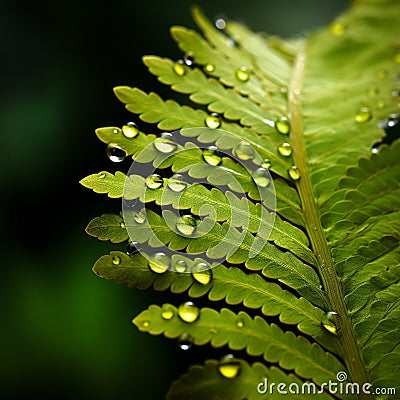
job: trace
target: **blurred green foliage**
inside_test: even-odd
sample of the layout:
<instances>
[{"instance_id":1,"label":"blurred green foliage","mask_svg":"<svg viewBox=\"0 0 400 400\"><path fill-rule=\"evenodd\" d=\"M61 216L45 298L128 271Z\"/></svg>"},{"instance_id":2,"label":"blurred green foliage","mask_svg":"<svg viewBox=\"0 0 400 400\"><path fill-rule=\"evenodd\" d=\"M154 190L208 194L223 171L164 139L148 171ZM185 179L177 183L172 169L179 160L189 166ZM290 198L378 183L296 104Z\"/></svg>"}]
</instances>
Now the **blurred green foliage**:
<instances>
[{"instance_id":1,"label":"blurred green foliage","mask_svg":"<svg viewBox=\"0 0 400 400\"><path fill-rule=\"evenodd\" d=\"M180 55L168 33L169 26L179 24L193 28L188 1L151 2L117 1L100 4L92 0L84 2L62 0L58 2L2 2L0 16L0 47L3 53L0 128L2 141L1 174L3 217L3 269L1 297L4 312L0 337L2 358L0 387L4 398L24 398L34 395L56 399L119 399L128 396L132 398L161 399L171 381L179 376L193 360L206 358L198 351L180 352L175 344L139 333L130 320L150 302L161 303L169 300L163 295L132 290L97 278L91 271L94 260L114 247L86 236L84 229L91 217L118 210L121 205L81 188L78 182L84 176L110 167L103 144L94 137L94 129L101 126L120 125L132 118L111 94L114 86L125 84L160 93L166 92L141 64L141 57L147 53L176 58ZM344 0L262 1L203 0L197 2L209 17L224 16L246 22L252 29L286 36L302 33L330 22L349 2Z\"/></svg>"}]
</instances>

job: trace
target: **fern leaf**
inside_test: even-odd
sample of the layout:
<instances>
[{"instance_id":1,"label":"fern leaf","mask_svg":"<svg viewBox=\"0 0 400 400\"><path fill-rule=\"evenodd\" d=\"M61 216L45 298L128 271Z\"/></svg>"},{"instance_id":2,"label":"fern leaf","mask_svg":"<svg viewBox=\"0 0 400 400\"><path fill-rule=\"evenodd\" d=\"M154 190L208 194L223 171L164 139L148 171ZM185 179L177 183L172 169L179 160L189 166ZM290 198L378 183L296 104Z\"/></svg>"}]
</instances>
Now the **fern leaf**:
<instances>
[{"instance_id":1,"label":"fern leaf","mask_svg":"<svg viewBox=\"0 0 400 400\"><path fill-rule=\"evenodd\" d=\"M182 27L172 27L171 35L190 63L186 64L151 55L142 59L150 72L171 89L188 97L188 106L126 85L115 88L115 95L142 120L168 132L161 136L139 132L128 138L119 127L99 128L95 133L106 145L118 145L134 162L128 174L102 172L85 177L80 183L96 192L137 204L123 210L122 216L105 214L92 220L87 227L88 234L115 243L132 241L130 255L115 251L99 259L94 266L96 275L142 289L167 290L206 302L195 321L185 321L173 305L152 305L133 320L141 331L174 339L188 334L195 345L209 344L211 348L228 347L270 365L236 360L241 373L229 381L217 371L221 363L210 359L202 366L195 366L171 387L168 398L261 398L256 390L260 377L300 383L309 380L316 385L338 380L338 372L348 372L348 381L395 389L400 362L400 334L397 327L400 316L400 202L400 141L393 132L400 122L398 106L400 62L398 19L400 4L397 0L359 0L332 25L304 38L283 40L250 31L239 23L227 21L225 30L217 30L197 8L192 9L194 18L202 33ZM165 259L165 268L153 268L157 251ZM211 268L201 279L196 275L196 264ZM180 174L181 188L173 185L173 174ZM222 300L227 308L209 308ZM184 234L179 227L189 219L189 225ZM185 266L185 273L177 273L178 262ZM169 308L170 318L163 318L163 307ZM368 393L359 393L358 399L370 398ZM349 398L346 394L336 393L335 398ZM158 146L163 139L169 146Z\"/></svg>"}]
</instances>

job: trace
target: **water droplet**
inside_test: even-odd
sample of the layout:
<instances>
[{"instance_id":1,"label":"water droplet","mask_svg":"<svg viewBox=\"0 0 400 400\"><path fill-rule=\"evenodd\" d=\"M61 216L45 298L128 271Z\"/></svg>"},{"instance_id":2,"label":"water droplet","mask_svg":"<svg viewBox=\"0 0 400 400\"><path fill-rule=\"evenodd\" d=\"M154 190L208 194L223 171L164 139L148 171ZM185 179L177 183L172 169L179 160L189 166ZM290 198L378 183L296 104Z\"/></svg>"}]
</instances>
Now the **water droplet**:
<instances>
[{"instance_id":1,"label":"water droplet","mask_svg":"<svg viewBox=\"0 0 400 400\"><path fill-rule=\"evenodd\" d=\"M376 104L377 108L379 109L383 109L385 107L385 103L383 99L379 99Z\"/></svg>"},{"instance_id":2,"label":"water droplet","mask_svg":"<svg viewBox=\"0 0 400 400\"><path fill-rule=\"evenodd\" d=\"M188 350L192 347L193 343L193 338L187 333L183 333L178 339L178 345L180 349L186 351Z\"/></svg>"},{"instance_id":3,"label":"water droplet","mask_svg":"<svg viewBox=\"0 0 400 400\"><path fill-rule=\"evenodd\" d=\"M214 72L215 71L215 67L214 64L209 63L205 65L203 69L204 69L205 72L210 73Z\"/></svg>"},{"instance_id":4,"label":"water droplet","mask_svg":"<svg viewBox=\"0 0 400 400\"><path fill-rule=\"evenodd\" d=\"M215 20L215 24L216 28L222 30L226 28L226 23L225 19L221 18L218 18Z\"/></svg>"},{"instance_id":5,"label":"water droplet","mask_svg":"<svg viewBox=\"0 0 400 400\"><path fill-rule=\"evenodd\" d=\"M177 230L182 234L186 236L191 236L195 231L198 224L198 222L193 216L189 215L185 215L180 218L179 219L176 225Z\"/></svg>"},{"instance_id":6,"label":"water droplet","mask_svg":"<svg viewBox=\"0 0 400 400\"><path fill-rule=\"evenodd\" d=\"M392 129L397 127L400 122L400 114L397 114L393 113L388 116L386 120L378 122L378 127L379 127L384 130L389 134L389 133Z\"/></svg>"},{"instance_id":7,"label":"water droplet","mask_svg":"<svg viewBox=\"0 0 400 400\"><path fill-rule=\"evenodd\" d=\"M123 125L122 129L123 135L127 138L133 138L137 136L139 132L139 129L135 122L129 122L125 125Z\"/></svg>"},{"instance_id":8,"label":"water droplet","mask_svg":"<svg viewBox=\"0 0 400 400\"><path fill-rule=\"evenodd\" d=\"M253 179L256 184L257 185L264 188L268 186L270 184L271 180L270 176L267 169L261 167L255 170L252 175Z\"/></svg>"},{"instance_id":9,"label":"water droplet","mask_svg":"<svg viewBox=\"0 0 400 400\"><path fill-rule=\"evenodd\" d=\"M121 129L115 127L115 128L112 129L112 133L115 134L119 134L121 130Z\"/></svg>"},{"instance_id":10,"label":"water droplet","mask_svg":"<svg viewBox=\"0 0 400 400\"><path fill-rule=\"evenodd\" d=\"M295 180L299 180L301 176L300 171L297 167L293 165L288 170L288 174L291 179L297 181Z\"/></svg>"},{"instance_id":11,"label":"water droplet","mask_svg":"<svg viewBox=\"0 0 400 400\"><path fill-rule=\"evenodd\" d=\"M182 260L178 260L174 265L174 269L175 271L180 273L184 273L186 272L188 267L186 261Z\"/></svg>"},{"instance_id":12,"label":"water droplet","mask_svg":"<svg viewBox=\"0 0 400 400\"><path fill-rule=\"evenodd\" d=\"M112 256L112 264L117 265L119 265L121 262L121 258L118 256Z\"/></svg>"},{"instance_id":13,"label":"water droplet","mask_svg":"<svg viewBox=\"0 0 400 400\"><path fill-rule=\"evenodd\" d=\"M377 74L378 78L383 79L387 77L387 71L385 70L379 70Z\"/></svg>"},{"instance_id":14,"label":"water droplet","mask_svg":"<svg viewBox=\"0 0 400 400\"><path fill-rule=\"evenodd\" d=\"M180 59L181 60L176 61L173 65L173 71L174 71L176 75L181 76L185 75L186 71L186 67L184 61Z\"/></svg>"},{"instance_id":15,"label":"water droplet","mask_svg":"<svg viewBox=\"0 0 400 400\"><path fill-rule=\"evenodd\" d=\"M243 328L244 327L244 323L243 319L239 318L238 318L236 322L236 326L239 328Z\"/></svg>"},{"instance_id":16,"label":"water droplet","mask_svg":"<svg viewBox=\"0 0 400 400\"><path fill-rule=\"evenodd\" d=\"M361 107L357 112L354 118L357 123L363 123L367 122L372 118L372 114L370 109L367 107Z\"/></svg>"},{"instance_id":17,"label":"water droplet","mask_svg":"<svg viewBox=\"0 0 400 400\"><path fill-rule=\"evenodd\" d=\"M147 328L150 326L150 322L146 320L142 322L142 327Z\"/></svg>"},{"instance_id":18,"label":"water droplet","mask_svg":"<svg viewBox=\"0 0 400 400\"><path fill-rule=\"evenodd\" d=\"M187 184L184 179L182 175L178 174L174 174L171 178L169 178L167 185L172 191L176 192L180 192L184 190L186 188Z\"/></svg>"},{"instance_id":19,"label":"water droplet","mask_svg":"<svg viewBox=\"0 0 400 400\"><path fill-rule=\"evenodd\" d=\"M394 59L395 63L400 64L400 52L399 52L394 55Z\"/></svg>"},{"instance_id":20,"label":"water droplet","mask_svg":"<svg viewBox=\"0 0 400 400\"><path fill-rule=\"evenodd\" d=\"M185 55L183 60L184 60L185 65L190 66L188 67L193 66L194 62L194 58L192 53L189 53Z\"/></svg>"},{"instance_id":21,"label":"water droplet","mask_svg":"<svg viewBox=\"0 0 400 400\"><path fill-rule=\"evenodd\" d=\"M176 150L177 146L178 145L174 142L170 140L165 137L159 137L161 138L156 138L153 143L153 146L160 152L166 154L171 153Z\"/></svg>"},{"instance_id":22,"label":"water droplet","mask_svg":"<svg viewBox=\"0 0 400 400\"><path fill-rule=\"evenodd\" d=\"M267 158L263 160L261 164L262 169L263 168L267 168L266 169L270 168L271 164L271 161Z\"/></svg>"},{"instance_id":23,"label":"water droplet","mask_svg":"<svg viewBox=\"0 0 400 400\"><path fill-rule=\"evenodd\" d=\"M152 174L145 179L145 183L148 188L152 189L156 189L160 188L163 184L163 179L160 175L156 174Z\"/></svg>"},{"instance_id":24,"label":"water droplet","mask_svg":"<svg viewBox=\"0 0 400 400\"><path fill-rule=\"evenodd\" d=\"M275 126L277 131L282 134L286 135L290 133L290 125L289 121L287 117L279 117L275 122Z\"/></svg>"},{"instance_id":25,"label":"water droplet","mask_svg":"<svg viewBox=\"0 0 400 400\"><path fill-rule=\"evenodd\" d=\"M220 164L222 160L222 154L218 151L216 146L209 146L209 147L203 150L202 156L205 161L209 164L213 166L216 166Z\"/></svg>"},{"instance_id":26,"label":"water droplet","mask_svg":"<svg viewBox=\"0 0 400 400\"><path fill-rule=\"evenodd\" d=\"M236 70L235 75L237 79L241 82L245 82L249 80L250 76L250 72L247 67L243 66L242 66Z\"/></svg>"},{"instance_id":27,"label":"water droplet","mask_svg":"<svg viewBox=\"0 0 400 400\"><path fill-rule=\"evenodd\" d=\"M141 224L145 222L146 220L146 214L144 209L143 209L139 211L134 213L133 218L136 223Z\"/></svg>"},{"instance_id":28,"label":"water droplet","mask_svg":"<svg viewBox=\"0 0 400 400\"><path fill-rule=\"evenodd\" d=\"M173 306L166 304L164 305L163 306L161 312L161 317L166 320L169 320L173 318L175 314L175 310Z\"/></svg>"},{"instance_id":29,"label":"water droplet","mask_svg":"<svg viewBox=\"0 0 400 400\"><path fill-rule=\"evenodd\" d=\"M124 222L120 222L119 224L122 229L126 228L125 223Z\"/></svg>"},{"instance_id":30,"label":"water droplet","mask_svg":"<svg viewBox=\"0 0 400 400\"><path fill-rule=\"evenodd\" d=\"M209 330L212 335L213 333L213 335L217 333L218 333L218 328L214 327L216 326L211 326Z\"/></svg>"},{"instance_id":31,"label":"water droplet","mask_svg":"<svg viewBox=\"0 0 400 400\"><path fill-rule=\"evenodd\" d=\"M107 176L106 175L105 173L101 173L97 176L101 179L103 179Z\"/></svg>"},{"instance_id":32,"label":"water droplet","mask_svg":"<svg viewBox=\"0 0 400 400\"><path fill-rule=\"evenodd\" d=\"M138 242L132 242L134 241L127 243L126 251L127 255L131 256L139 252L137 248Z\"/></svg>"},{"instance_id":33,"label":"water droplet","mask_svg":"<svg viewBox=\"0 0 400 400\"><path fill-rule=\"evenodd\" d=\"M200 312L199 308L195 306L192 302L189 301L182 304L178 307L178 314L179 316L184 322L191 323L195 322L199 317L200 316Z\"/></svg>"},{"instance_id":34,"label":"water droplet","mask_svg":"<svg viewBox=\"0 0 400 400\"><path fill-rule=\"evenodd\" d=\"M346 31L346 27L343 23L336 21L337 22L333 22L330 26L330 31L333 36L335 36L339 37L344 35Z\"/></svg>"},{"instance_id":35,"label":"water droplet","mask_svg":"<svg viewBox=\"0 0 400 400\"><path fill-rule=\"evenodd\" d=\"M158 274L160 274L164 273L169 269L170 263L169 259L165 253L159 252L161 253L157 253L153 256L151 261L149 261L149 268L154 272Z\"/></svg>"},{"instance_id":36,"label":"water droplet","mask_svg":"<svg viewBox=\"0 0 400 400\"><path fill-rule=\"evenodd\" d=\"M337 328L334 322L338 314L337 313L333 311L329 311L323 315L321 322L321 325L329 332L335 335L337 334Z\"/></svg>"},{"instance_id":37,"label":"water droplet","mask_svg":"<svg viewBox=\"0 0 400 400\"><path fill-rule=\"evenodd\" d=\"M253 158L254 156L254 150L252 146L247 142L242 141L234 147L233 152L233 154L237 157L242 160L248 160Z\"/></svg>"},{"instance_id":38,"label":"water droplet","mask_svg":"<svg viewBox=\"0 0 400 400\"><path fill-rule=\"evenodd\" d=\"M118 145L114 143L109 143L106 150L108 158L112 161L115 162L121 162L126 158L127 154L125 150L124 150Z\"/></svg>"},{"instance_id":39,"label":"water droplet","mask_svg":"<svg viewBox=\"0 0 400 400\"><path fill-rule=\"evenodd\" d=\"M379 89L375 86L373 86L368 89L368 94L370 97L374 97L378 95L379 93Z\"/></svg>"},{"instance_id":40,"label":"water droplet","mask_svg":"<svg viewBox=\"0 0 400 400\"><path fill-rule=\"evenodd\" d=\"M375 154L379 152L379 144L374 145L371 149L371 151L374 155Z\"/></svg>"},{"instance_id":41,"label":"water droplet","mask_svg":"<svg viewBox=\"0 0 400 400\"><path fill-rule=\"evenodd\" d=\"M221 125L221 117L216 113L211 113L210 115L206 117L205 122L206 125L211 129L216 129L220 127Z\"/></svg>"},{"instance_id":42,"label":"water droplet","mask_svg":"<svg viewBox=\"0 0 400 400\"><path fill-rule=\"evenodd\" d=\"M240 374L241 366L240 361L234 358L234 356L230 354L228 354L222 358L219 364L218 369L219 373L224 377L228 379L232 379L238 376L239 372Z\"/></svg>"},{"instance_id":43,"label":"water droplet","mask_svg":"<svg viewBox=\"0 0 400 400\"><path fill-rule=\"evenodd\" d=\"M278 151L280 155L287 157L289 157L292 153L292 148L290 144L288 143L283 143L278 147Z\"/></svg>"},{"instance_id":44,"label":"water droplet","mask_svg":"<svg viewBox=\"0 0 400 400\"><path fill-rule=\"evenodd\" d=\"M198 262L193 265L192 270L192 277L198 282L204 285L206 285L211 282L212 276L212 272L208 265L204 262Z\"/></svg>"}]
</instances>

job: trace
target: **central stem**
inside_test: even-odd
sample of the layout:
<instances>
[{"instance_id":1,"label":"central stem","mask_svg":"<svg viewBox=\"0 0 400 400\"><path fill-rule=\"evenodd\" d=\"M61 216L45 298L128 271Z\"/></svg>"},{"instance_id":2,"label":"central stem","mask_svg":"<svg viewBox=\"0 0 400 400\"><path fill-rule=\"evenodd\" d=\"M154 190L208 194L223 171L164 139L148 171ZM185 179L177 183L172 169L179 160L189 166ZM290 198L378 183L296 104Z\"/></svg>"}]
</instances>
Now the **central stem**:
<instances>
[{"instance_id":1,"label":"central stem","mask_svg":"<svg viewBox=\"0 0 400 400\"><path fill-rule=\"evenodd\" d=\"M301 177L297 184L298 189L305 215L307 231L314 251L317 258L319 271L327 296L330 309L338 314L337 339L341 355L349 372L352 381L361 385L369 381L367 376L351 322L347 310L341 286L335 271L335 265L320 221L320 217L310 178L303 139L301 102L300 97L303 85L304 72L306 57L304 43L303 48L299 51L294 68L289 94L289 116L291 120L291 136L293 148L293 157L294 163L301 173ZM359 399L371 397L360 393Z\"/></svg>"}]
</instances>

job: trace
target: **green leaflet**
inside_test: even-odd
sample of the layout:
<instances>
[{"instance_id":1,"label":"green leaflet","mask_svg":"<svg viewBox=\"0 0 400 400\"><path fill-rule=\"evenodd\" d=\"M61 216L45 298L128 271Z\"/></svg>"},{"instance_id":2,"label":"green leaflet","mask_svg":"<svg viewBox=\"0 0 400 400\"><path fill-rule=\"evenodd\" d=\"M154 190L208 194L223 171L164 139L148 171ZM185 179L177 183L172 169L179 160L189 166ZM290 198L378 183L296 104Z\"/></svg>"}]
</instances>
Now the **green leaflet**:
<instances>
[{"instance_id":1,"label":"green leaflet","mask_svg":"<svg viewBox=\"0 0 400 400\"><path fill-rule=\"evenodd\" d=\"M249 355L256 356L262 355L267 362L278 363L280 367L289 370L294 369L295 373L307 379L311 379L318 384L335 378L335 374L330 371L340 371L344 368L339 361L316 345L312 345L302 336L297 337L291 332L284 332L275 324L268 325L261 317L250 318L245 312L239 312L237 315L228 309L224 308L219 312L213 309L207 308L200 309L200 316L196 323L191 324L183 321L178 317L176 308L174 317L168 320L163 319L161 315L162 308L152 304L148 310L144 311L132 321L142 331L157 335L162 333L169 338L177 338L186 332L193 338L193 344L203 345L210 342L213 347L220 347L227 344L231 350L245 349ZM238 319L244 322L244 326L237 326Z\"/></svg>"},{"instance_id":2,"label":"green leaflet","mask_svg":"<svg viewBox=\"0 0 400 400\"><path fill-rule=\"evenodd\" d=\"M86 228L86 232L90 235L96 237L100 240L109 240L113 243L120 243L128 240L128 234L125 228L125 224L123 222L123 218L118 215L110 214L103 214L102 216L94 218L88 225Z\"/></svg>"},{"instance_id":3,"label":"green leaflet","mask_svg":"<svg viewBox=\"0 0 400 400\"><path fill-rule=\"evenodd\" d=\"M254 32L234 21L227 21L225 30L217 30L196 7L192 14L201 32L174 26L170 33L189 61L188 65L152 55L142 58L149 71L173 90L189 97L186 105L128 86L115 87L115 93L128 110L167 133L141 131L129 138L117 127L98 128L96 134L102 142L119 146L134 160L130 171L111 174L105 171L83 178L80 183L96 192L124 200L123 220L119 215L105 214L92 220L87 227L88 234L113 243L135 241L146 248L129 256L116 250L98 260L93 269L99 276L142 289L166 290L186 295L205 305L196 321L190 324L178 318L176 306L168 305L174 317L162 318L162 307L152 305L133 320L140 330L174 339L188 333L195 344L246 352L258 361L252 364L237 358L241 373L229 379L218 373L219 361L207 360L203 366L194 366L170 387L168 399L193 398L262 398L255 389L263 376L274 382L311 382L317 384L336 379L339 370L348 373L348 381L398 389L400 366L400 334L397 326L400 316L400 186L400 141L392 129L399 126L400 56L399 27L400 3L395 0L359 0L330 26L300 39L283 40ZM157 251L169 267L151 270ZM213 266L199 281L195 274L197 265ZM223 300L226 308L216 310L210 307ZM185 266L185 273L175 272L176 265ZM370 148L385 141L376 152ZM355 397L337 393L338 398ZM156 173L155 184L148 177ZM357 398L371 398L361 392Z\"/></svg>"},{"instance_id":4,"label":"green leaflet","mask_svg":"<svg viewBox=\"0 0 400 400\"><path fill-rule=\"evenodd\" d=\"M285 388L280 389L281 393L275 388L267 397L271 399L281 399L285 392L289 394L288 386L291 384L297 385L292 387L293 391L299 386L299 394L290 394L290 399L304 399L304 395L300 394L303 382L292 374L287 375L277 368L273 366L268 368L258 362L250 365L243 360L238 360L240 367L238 376L234 379L228 379L219 372L221 365L221 361L213 360L207 360L203 366L196 365L190 368L188 372L172 384L167 396L167 400L177 400L190 398L192 400L200 400L219 397L233 400L246 398L250 400L265 399L265 394L262 394L265 389L265 378L269 382L280 382L287 385ZM263 384L260 388L260 393L254 389L254 381L258 384ZM325 399L331 398L327 393L321 393L318 397Z\"/></svg>"},{"instance_id":5,"label":"green leaflet","mask_svg":"<svg viewBox=\"0 0 400 400\"><path fill-rule=\"evenodd\" d=\"M262 315L271 316L279 315L280 320L286 324L297 324L300 331L315 338L321 344L328 349L336 353L335 342L325 335L321 325L323 311L313 305L303 298L297 298L288 291L282 289L279 285L266 281L256 274L247 274L235 267L226 268L222 264L212 270L212 285L200 285L190 274L184 273L167 272L163 274L155 274L149 269L147 260L138 253L131 256L118 252L113 252L109 255L102 256L93 267L94 272L101 277L113 280L131 287L137 287L141 289L146 289L152 286L157 290L165 290L169 288L174 293L181 293L187 291L191 297L197 298L208 294L208 298L213 301L225 300L228 305L243 303L248 308L261 308ZM181 260L186 262L189 271L194 262L187 258L174 254L171 259L172 265ZM113 264L113 257L118 257L120 261L118 265ZM195 260L205 261L199 258Z\"/></svg>"}]
</instances>

